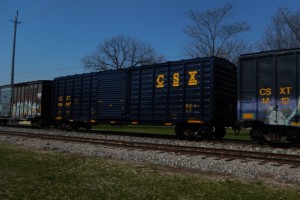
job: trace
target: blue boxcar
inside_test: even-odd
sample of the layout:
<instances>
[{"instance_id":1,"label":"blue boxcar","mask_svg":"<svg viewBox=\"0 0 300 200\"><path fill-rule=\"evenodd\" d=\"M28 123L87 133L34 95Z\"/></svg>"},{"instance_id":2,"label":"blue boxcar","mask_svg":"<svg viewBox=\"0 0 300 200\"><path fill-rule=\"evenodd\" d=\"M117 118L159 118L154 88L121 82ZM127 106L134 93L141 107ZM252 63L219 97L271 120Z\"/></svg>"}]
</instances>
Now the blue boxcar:
<instances>
[{"instance_id":1,"label":"blue boxcar","mask_svg":"<svg viewBox=\"0 0 300 200\"><path fill-rule=\"evenodd\" d=\"M137 124L144 123L150 123L170 125L176 125L176 135L191 135L212 133L217 137L223 137L225 133L225 125L231 125L236 119L236 67L231 63L225 59L214 57L203 58L184 60L134 68L129 70L128 87L128 113L131 123Z\"/></svg>"},{"instance_id":2,"label":"blue boxcar","mask_svg":"<svg viewBox=\"0 0 300 200\"><path fill-rule=\"evenodd\" d=\"M214 57L208 57L149 65L133 68L124 69L62 77L54 79L54 83L53 116L65 126L71 126L75 127L82 126L90 127L94 123L108 123L147 124L176 125L176 134L181 135L192 135L212 133L216 137L223 137L225 133L225 125L232 125L236 118L236 67L231 63L225 59Z\"/></svg>"}]
</instances>

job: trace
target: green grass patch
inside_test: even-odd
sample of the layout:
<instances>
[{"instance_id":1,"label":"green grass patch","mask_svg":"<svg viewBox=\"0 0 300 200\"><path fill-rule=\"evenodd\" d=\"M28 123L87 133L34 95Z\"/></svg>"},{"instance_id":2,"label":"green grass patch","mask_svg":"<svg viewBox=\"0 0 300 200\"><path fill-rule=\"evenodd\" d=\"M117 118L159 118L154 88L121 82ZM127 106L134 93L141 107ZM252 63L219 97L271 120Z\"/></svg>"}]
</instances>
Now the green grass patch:
<instances>
[{"instance_id":1,"label":"green grass patch","mask_svg":"<svg viewBox=\"0 0 300 200\"><path fill-rule=\"evenodd\" d=\"M124 132L143 133L156 134L171 135L175 135L175 126L159 126L139 125L130 125L114 126L105 124L101 124L94 127L93 126L93 130L112 131ZM250 130L248 129L241 130L239 134L237 136L231 128L226 129L227 135L223 138L229 139L246 140L250 140Z\"/></svg>"},{"instance_id":2,"label":"green grass patch","mask_svg":"<svg viewBox=\"0 0 300 200\"><path fill-rule=\"evenodd\" d=\"M0 193L1 199L131 199L168 199L172 200L177 199L203 199L207 200L214 199L285 199L294 200L299 199L300 195L300 189L295 186L289 185L268 184L258 181L244 181L230 177L223 177L215 175L209 176L208 174L204 175L150 165L142 164L132 164L122 161L110 160L92 157L63 153L32 150L6 145L0 143Z\"/></svg>"},{"instance_id":3,"label":"green grass patch","mask_svg":"<svg viewBox=\"0 0 300 200\"><path fill-rule=\"evenodd\" d=\"M244 140L251 140L250 133L250 129L244 129L240 131L238 135L236 135L232 128L228 128L227 130L226 128L226 134L224 138L229 139Z\"/></svg>"},{"instance_id":4,"label":"green grass patch","mask_svg":"<svg viewBox=\"0 0 300 200\"><path fill-rule=\"evenodd\" d=\"M169 135L175 135L175 127L173 126L159 126L141 125L130 125L114 126L105 124L101 124L94 127L93 126L93 130L113 131L127 132L138 133L160 134Z\"/></svg>"}]
</instances>

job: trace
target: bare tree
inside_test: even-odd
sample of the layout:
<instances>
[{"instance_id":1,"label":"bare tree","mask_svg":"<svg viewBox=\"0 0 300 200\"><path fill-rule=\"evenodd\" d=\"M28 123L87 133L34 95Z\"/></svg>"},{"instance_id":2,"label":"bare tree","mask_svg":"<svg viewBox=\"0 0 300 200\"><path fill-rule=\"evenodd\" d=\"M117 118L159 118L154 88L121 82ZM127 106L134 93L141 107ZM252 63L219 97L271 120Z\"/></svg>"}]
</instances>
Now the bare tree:
<instances>
[{"instance_id":1,"label":"bare tree","mask_svg":"<svg viewBox=\"0 0 300 200\"><path fill-rule=\"evenodd\" d=\"M243 39L239 37L240 34L249 30L250 29L249 25L244 22L231 22L234 17L232 4L227 4L223 6L203 12L191 11L188 13L188 17L192 20L193 24L188 26L184 29L184 33L189 36L190 40L185 48L185 53L188 57L211 56L216 56L223 57L235 62L238 55L249 51L250 47Z\"/></svg>"},{"instance_id":2,"label":"bare tree","mask_svg":"<svg viewBox=\"0 0 300 200\"><path fill-rule=\"evenodd\" d=\"M135 38L128 36L127 37L123 36L116 36L106 40L98 45L95 51L88 55L87 55L81 59L81 62L85 68L97 71L103 71L111 69L120 69L130 67L135 67L139 65L146 64L151 64L161 62L165 60L163 56L158 56L155 52L153 48L149 45L140 41Z\"/></svg>"},{"instance_id":3,"label":"bare tree","mask_svg":"<svg viewBox=\"0 0 300 200\"><path fill-rule=\"evenodd\" d=\"M261 50L265 50L284 49L300 47L300 13L294 13L290 12L287 8L282 8L280 7L272 18L272 22L266 29L263 37L261 42L258 45Z\"/></svg>"}]
</instances>

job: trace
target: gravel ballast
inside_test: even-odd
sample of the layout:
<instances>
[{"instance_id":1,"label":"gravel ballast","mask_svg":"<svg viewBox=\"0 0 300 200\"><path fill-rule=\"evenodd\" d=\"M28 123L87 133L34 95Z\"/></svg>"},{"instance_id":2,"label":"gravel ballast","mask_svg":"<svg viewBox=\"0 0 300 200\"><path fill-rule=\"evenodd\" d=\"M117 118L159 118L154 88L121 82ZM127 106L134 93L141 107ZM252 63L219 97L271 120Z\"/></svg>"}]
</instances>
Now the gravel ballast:
<instances>
[{"instance_id":1,"label":"gravel ballast","mask_svg":"<svg viewBox=\"0 0 300 200\"><path fill-rule=\"evenodd\" d=\"M245 162L242 160L236 160L226 161L226 159L221 159L212 157L180 155L173 153L168 153L156 151L146 151L131 149L119 148L88 144L70 143L58 141L35 139L3 135L0 135L0 141L34 148L52 150L56 150L64 152L77 153L88 156L98 156L104 158L111 158L129 161L139 162L143 162L184 169L197 171L207 173L215 173L236 176L244 178L248 178L261 180L266 179L282 183L289 183L300 184L300 168L293 168L288 165L278 165L275 163L269 163L263 164L258 161ZM269 152L296 155L300 155L300 149L289 148L291 149L272 148L265 146L234 144L223 143L219 142L199 142L168 139L148 138L115 135L87 134L63 131L52 129L46 130L24 129L5 127L0 127L0 130L12 130L45 134L57 135L64 135L81 136L92 138L102 138L116 140L137 141L142 142L191 146L198 146L214 148L218 148L242 150L257 152Z\"/></svg>"}]
</instances>

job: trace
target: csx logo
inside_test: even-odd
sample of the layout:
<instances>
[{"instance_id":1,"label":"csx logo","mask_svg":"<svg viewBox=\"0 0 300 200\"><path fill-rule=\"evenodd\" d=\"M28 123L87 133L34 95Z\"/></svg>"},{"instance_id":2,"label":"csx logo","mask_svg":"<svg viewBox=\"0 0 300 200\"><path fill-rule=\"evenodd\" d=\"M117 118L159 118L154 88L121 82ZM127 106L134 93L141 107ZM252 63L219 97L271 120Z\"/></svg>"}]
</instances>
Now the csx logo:
<instances>
[{"instance_id":1,"label":"csx logo","mask_svg":"<svg viewBox=\"0 0 300 200\"><path fill-rule=\"evenodd\" d=\"M198 84L198 80L196 79L197 71L190 71L188 72L189 76L188 85L190 86L194 86ZM165 86L165 74L158 74L156 78L156 87L159 88L164 88ZM172 85L173 87L177 87L180 86L180 73L176 72L172 75L173 80Z\"/></svg>"}]
</instances>

